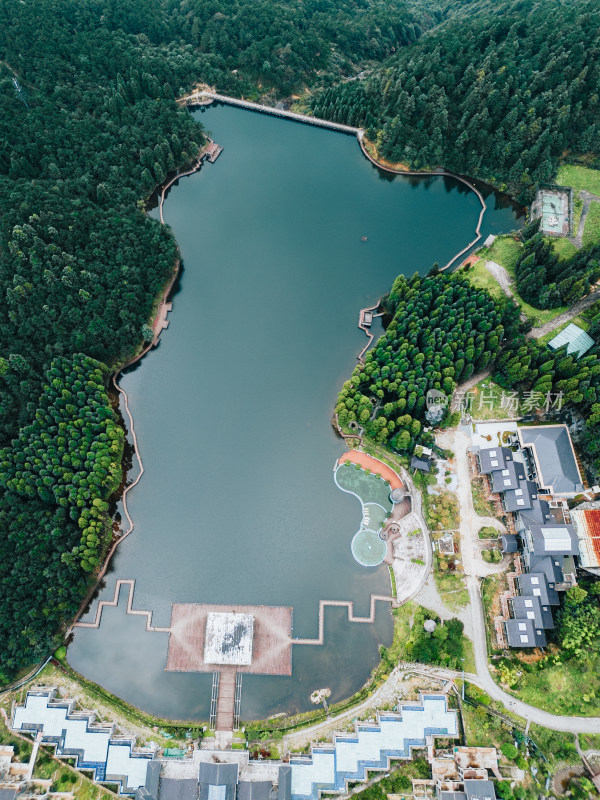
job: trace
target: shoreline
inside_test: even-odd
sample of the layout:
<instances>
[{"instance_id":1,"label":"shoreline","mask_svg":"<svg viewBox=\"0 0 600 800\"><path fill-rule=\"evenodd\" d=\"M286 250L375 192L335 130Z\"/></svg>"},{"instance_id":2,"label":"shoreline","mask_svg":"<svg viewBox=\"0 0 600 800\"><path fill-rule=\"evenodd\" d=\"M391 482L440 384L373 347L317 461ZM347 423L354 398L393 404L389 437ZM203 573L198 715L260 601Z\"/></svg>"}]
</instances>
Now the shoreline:
<instances>
[{"instance_id":1,"label":"shoreline","mask_svg":"<svg viewBox=\"0 0 600 800\"><path fill-rule=\"evenodd\" d=\"M443 168L427 171L413 171L402 169L397 169L383 164L379 162L369 153L365 144L364 136L357 136L359 144L364 156L377 168L392 174L401 175L405 175L409 177L425 177L430 176L434 177L443 176L454 178L465 185L475 193L481 204L481 209L475 231L476 237L442 267L438 267L440 271L445 271L450 267L463 255L480 241L482 237L481 230L481 226L487 205L480 191L466 178Z\"/></svg>"}]
</instances>

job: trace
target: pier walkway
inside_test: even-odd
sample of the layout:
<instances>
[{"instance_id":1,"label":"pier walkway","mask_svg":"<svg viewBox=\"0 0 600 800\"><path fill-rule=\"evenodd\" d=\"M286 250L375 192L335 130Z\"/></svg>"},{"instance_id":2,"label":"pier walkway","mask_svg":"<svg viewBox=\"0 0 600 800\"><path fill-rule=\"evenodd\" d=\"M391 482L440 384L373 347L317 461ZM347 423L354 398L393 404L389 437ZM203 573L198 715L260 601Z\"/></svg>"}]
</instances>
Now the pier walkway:
<instances>
[{"instance_id":1,"label":"pier walkway","mask_svg":"<svg viewBox=\"0 0 600 800\"><path fill-rule=\"evenodd\" d=\"M331 121L256 103L233 97L211 92L205 90L201 90L185 98L188 103L193 104L196 97L198 103L206 105L202 98L210 98L215 101L244 108L250 110L256 111L305 123L338 131L357 136L361 138L364 132L363 129L342 124Z\"/></svg>"}]
</instances>

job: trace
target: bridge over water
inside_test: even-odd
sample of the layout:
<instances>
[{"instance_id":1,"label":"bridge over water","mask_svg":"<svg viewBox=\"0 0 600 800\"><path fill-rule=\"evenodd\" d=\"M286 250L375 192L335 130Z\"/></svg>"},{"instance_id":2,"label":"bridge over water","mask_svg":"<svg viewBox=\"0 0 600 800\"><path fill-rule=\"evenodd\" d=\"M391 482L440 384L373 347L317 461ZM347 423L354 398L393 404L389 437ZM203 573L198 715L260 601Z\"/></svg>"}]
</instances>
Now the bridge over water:
<instances>
[{"instance_id":1,"label":"bridge over water","mask_svg":"<svg viewBox=\"0 0 600 800\"><path fill-rule=\"evenodd\" d=\"M198 102L202 103L203 98L209 99L227 104L236 106L251 110L297 121L342 132L356 136L361 140L364 133L363 129L342 124L331 121L293 112L286 110L264 105L233 97L202 90L191 95L185 98L186 102L191 103Z\"/></svg>"}]
</instances>

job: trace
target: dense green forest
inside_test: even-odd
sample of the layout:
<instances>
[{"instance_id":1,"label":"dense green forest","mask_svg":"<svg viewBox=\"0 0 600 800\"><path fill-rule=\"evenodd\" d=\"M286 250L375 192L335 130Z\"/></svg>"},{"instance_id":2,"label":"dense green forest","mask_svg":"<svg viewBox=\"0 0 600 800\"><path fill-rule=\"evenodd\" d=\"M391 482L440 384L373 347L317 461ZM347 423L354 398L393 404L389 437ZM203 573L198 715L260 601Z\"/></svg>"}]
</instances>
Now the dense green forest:
<instances>
[{"instance_id":1,"label":"dense green forest","mask_svg":"<svg viewBox=\"0 0 600 800\"><path fill-rule=\"evenodd\" d=\"M60 357L53 362L45 378L45 387L37 405L33 422L22 429L10 446L0 450L0 484L4 490L0 496L0 567L2 591L0 595L0 639L3 645L2 668L9 673L24 663L24 653L29 660L42 658L53 644L53 635L61 622L76 611L86 585L85 575L100 565L111 536L107 499L120 482L124 434L108 401L105 385L107 368L88 357L77 355L70 358ZM6 363L1 358L0 369L7 369Z\"/></svg>"},{"instance_id":2,"label":"dense green forest","mask_svg":"<svg viewBox=\"0 0 600 800\"><path fill-rule=\"evenodd\" d=\"M170 231L145 215L138 203L171 170L192 160L203 142L202 129L174 102L174 95L199 63L183 50L159 44L168 38L159 4L146 3L40 2L25 4L9 1L0 6L0 282L5 301L0 307L0 452L2 577L0 593L0 670L7 676L47 654L62 623L74 614L113 534L105 501L121 480L122 429L116 425L106 390L108 371L102 364L114 365L132 354L141 343L155 298L174 269L178 251ZM15 95L14 74L27 94L23 99Z\"/></svg>"},{"instance_id":3,"label":"dense green forest","mask_svg":"<svg viewBox=\"0 0 600 800\"><path fill-rule=\"evenodd\" d=\"M464 281L442 273L423 278L417 275L409 279L399 275L385 301L386 310L391 319L385 333L365 358L365 363L356 367L350 380L345 383L338 397L336 412L341 425L359 424L368 436L399 451L408 451L414 448L426 418L426 392L433 388L450 396L456 385L487 366L495 355L506 333L512 334L519 326L517 308L511 303L498 303L485 291L476 289Z\"/></svg>"},{"instance_id":4,"label":"dense green forest","mask_svg":"<svg viewBox=\"0 0 600 800\"><path fill-rule=\"evenodd\" d=\"M515 267L517 289L522 298L537 308L553 308L572 304L589 293L590 289L600 279L600 243L583 248L570 258L559 260L550 240L539 233L540 221L536 220L520 233L525 245Z\"/></svg>"},{"instance_id":5,"label":"dense green forest","mask_svg":"<svg viewBox=\"0 0 600 800\"><path fill-rule=\"evenodd\" d=\"M342 122L366 127L381 156L419 168L438 165L506 187L523 200L530 200L532 184L552 179L559 159L565 151L600 153L600 126L598 122L600 71L600 8L595 0L548 0L536 4L513 0L488 7L484 13L453 17L411 48L403 50L364 80L348 82L325 90L312 101L314 114Z\"/></svg>"}]
</instances>

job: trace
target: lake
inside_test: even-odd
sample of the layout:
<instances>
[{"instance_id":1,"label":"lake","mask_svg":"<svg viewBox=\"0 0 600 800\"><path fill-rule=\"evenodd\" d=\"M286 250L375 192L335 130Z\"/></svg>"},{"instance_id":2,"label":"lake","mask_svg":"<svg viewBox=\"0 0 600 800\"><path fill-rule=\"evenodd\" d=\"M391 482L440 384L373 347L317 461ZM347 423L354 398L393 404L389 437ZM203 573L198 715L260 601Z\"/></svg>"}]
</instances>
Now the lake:
<instances>
[{"instance_id":1,"label":"lake","mask_svg":"<svg viewBox=\"0 0 600 800\"><path fill-rule=\"evenodd\" d=\"M339 388L349 377L366 337L357 327L359 308L376 303L398 274L426 273L435 261L444 264L473 238L480 207L477 197L461 183L449 177L411 178L382 173L364 157L354 137L231 107L220 106L194 112L224 151L218 160L172 188L165 204L165 221L172 226L181 250L183 267L174 296L169 329L163 332L159 346L123 378L146 472L127 498L136 529L117 550L99 599L112 599L116 578L135 578L134 608L153 610L153 625L169 626L172 603L231 603L293 606L293 636L317 637L318 600L354 600L356 614L368 615L370 593L390 593L388 566L364 569L352 557L350 544L360 522L359 501L335 487L331 470L345 448L329 423ZM122 590L118 607L105 609L99 630L77 629L67 655L73 668L131 703L151 713L175 719L209 719L211 675L165 673L168 634L144 632L145 618L126 616L126 590ZM360 689L378 660L378 646L392 642L392 619L387 605L378 604L375 625L350 624L344 608L326 611L325 646L294 646L292 677L243 676L242 720L312 708L308 696L316 688L331 687L333 703ZM482 228L483 238L519 227L518 210L500 195L490 194Z\"/></svg>"}]
</instances>

